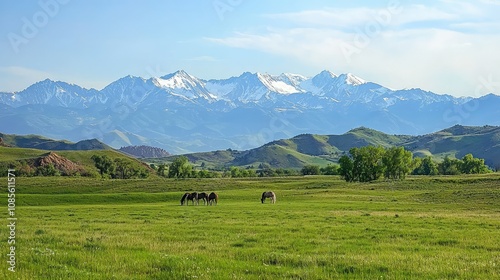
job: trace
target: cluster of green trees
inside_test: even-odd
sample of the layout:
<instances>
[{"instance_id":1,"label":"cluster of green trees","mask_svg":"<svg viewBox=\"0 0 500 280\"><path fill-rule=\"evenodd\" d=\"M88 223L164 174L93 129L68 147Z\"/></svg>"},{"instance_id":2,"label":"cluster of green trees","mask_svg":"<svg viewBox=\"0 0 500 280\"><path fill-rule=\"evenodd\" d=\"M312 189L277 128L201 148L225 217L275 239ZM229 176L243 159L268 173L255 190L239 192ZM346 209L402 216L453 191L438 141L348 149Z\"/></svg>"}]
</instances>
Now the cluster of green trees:
<instances>
[{"instance_id":1,"label":"cluster of green trees","mask_svg":"<svg viewBox=\"0 0 500 280\"><path fill-rule=\"evenodd\" d=\"M402 147L394 147L387 149L382 147L366 146L367 147L353 148L349 151L349 155L342 156L339 160L340 167L339 172L344 179L349 182L357 181L362 182L366 182L379 179L383 175L389 179L404 179L405 177L412 169L413 156L411 152L407 151Z\"/></svg>"},{"instance_id":2,"label":"cluster of green trees","mask_svg":"<svg viewBox=\"0 0 500 280\"><path fill-rule=\"evenodd\" d=\"M474 158L471 154L467 154L461 159L451 159L447 157L440 163L433 161L431 157L413 159L413 154L402 147L382 148L384 147L365 146L367 147L353 148L349 151L349 155L342 156L339 160L339 173L346 181L351 182L355 181L366 182L379 179L382 175L387 179L404 179L407 174L424 175L447 175L470 174L478 174L492 172L484 163L483 159Z\"/></svg>"},{"instance_id":3,"label":"cluster of green trees","mask_svg":"<svg viewBox=\"0 0 500 280\"><path fill-rule=\"evenodd\" d=\"M415 160L415 168L411 174L418 175L448 175L471 174L480 174L492 172L484 163L484 159L474 158L472 154L467 154L461 159L450 159L447 155L442 162L438 163L434 162L430 156L426 157L422 159L417 157Z\"/></svg>"},{"instance_id":4,"label":"cluster of green trees","mask_svg":"<svg viewBox=\"0 0 500 280\"><path fill-rule=\"evenodd\" d=\"M310 175L339 175L339 165L337 164L329 164L325 167L321 167L321 168L317 165L307 165L303 167L300 171L300 175L305 175L303 176Z\"/></svg>"},{"instance_id":5,"label":"cluster of green trees","mask_svg":"<svg viewBox=\"0 0 500 280\"><path fill-rule=\"evenodd\" d=\"M141 178L147 178L149 175L149 170L145 167L134 165L132 161L128 159L124 158L117 158L113 160L109 157L105 155L94 155L90 158L93 160L95 167L99 170L100 174L103 178L116 178L120 179Z\"/></svg>"},{"instance_id":6,"label":"cluster of green trees","mask_svg":"<svg viewBox=\"0 0 500 280\"><path fill-rule=\"evenodd\" d=\"M169 165L163 163L163 164L156 165L152 164L151 167L156 170L158 175L171 178L216 178L229 177L234 178L257 177L293 176L306 175L338 175L339 166L336 164L329 164L328 166L321 168L316 165L310 165L304 166L301 170L280 168L272 168L267 164L260 164L257 169L232 166L227 169L218 171L210 171L205 169L199 170L195 170L193 166L189 162L188 158L184 156L179 156Z\"/></svg>"},{"instance_id":7,"label":"cluster of green trees","mask_svg":"<svg viewBox=\"0 0 500 280\"><path fill-rule=\"evenodd\" d=\"M176 157L173 162L169 165L163 163L158 165L151 165L152 169L156 169L158 175L171 178L209 178L232 177L256 177L257 175L256 170L235 167L231 167L231 168L222 172L210 171L205 169L199 170L195 170L193 166L189 162L188 158L184 156Z\"/></svg>"},{"instance_id":8,"label":"cluster of green trees","mask_svg":"<svg viewBox=\"0 0 500 280\"><path fill-rule=\"evenodd\" d=\"M451 159L447 157L441 162L434 162L431 157L413 159L413 153L401 147L395 147L387 148L371 146L358 148L352 148L347 155L342 156L339 160L339 164L330 164L325 167L321 167L317 165L306 165L300 170L278 168L274 169L265 164L261 164L257 169L237 167L233 166L223 171L196 170L189 162L188 158L184 156L177 157L170 165L164 164L153 166L159 175L172 178L209 178L230 177L234 178L249 177L264 177L310 175L339 175L349 182L368 182L381 178L401 180L409 174L420 175L443 175L476 174L491 172L482 159L475 158L470 154L465 155L462 159Z\"/></svg>"}]
</instances>

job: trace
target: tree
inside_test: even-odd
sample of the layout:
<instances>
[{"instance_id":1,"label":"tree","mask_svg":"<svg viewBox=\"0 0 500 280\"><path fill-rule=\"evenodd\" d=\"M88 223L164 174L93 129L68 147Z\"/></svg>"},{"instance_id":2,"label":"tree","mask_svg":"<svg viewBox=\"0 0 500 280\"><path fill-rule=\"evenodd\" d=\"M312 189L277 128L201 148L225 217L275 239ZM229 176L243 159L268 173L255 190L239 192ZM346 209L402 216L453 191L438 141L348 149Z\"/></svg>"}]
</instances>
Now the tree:
<instances>
[{"instance_id":1,"label":"tree","mask_svg":"<svg viewBox=\"0 0 500 280\"><path fill-rule=\"evenodd\" d=\"M122 158L116 158L115 161L116 166L116 170L121 179L127 179L131 177L131 174L129 174L130 172L134 173L135 172L131 167L131 163L129 160Z\"/></svg>"},{"instance_id":2,"label":"tree","mask_svg":"<svg viewBox=\"0 0 500 280\"><path fill-rule=\"evenodd\" d=\"M460 170L462 173L469 174L475 174L488 173L489 171L488 167L484 164L484 159L474 158L473 155L469 153L465 155L462 159L460 166Z\"/></svg>"},{"instance_id":3,"label":"tree","mask_svg":"<svg viewBox=\"0 0 500 280\"><path fill-rule=\"evenodd\" d=\"M348 182L356 181L363 182L367 182L379 179L383 175L389 179L404 179L413 167L413 154L402 147L396 147L385 149L380 146L367 146L359 148L351 148L348 155L342 156L339 160L339 166L338 173Z\"/></svg>"},{"instance_id":4,"label":"tree","mask_svg":"<svg viewBox=\"0 0 500 280\"><path fill-rule=\"evenodd\" d=\"M438 169L438 165L433 161L431 155L426 157L422 159L418 158L417 157L415 165L416 167L413 172L414 175L438 175L439 173Z\"/></svg>"},{"instance_id":5,"label":"tree","mask_svg":"<svg viewBox=\"0 0 500 280\"><path fill-rule=\"evenodd\" d=\"M305 165L301 170L302 175L319 175L320 173L320 167L316 165Z\"/></svg>"},{"instance_id":6,"label":"tree","mask_svg":"<svg viewBox=\"0 0 500 280\"><path fill-rule=\"evenodd\" d=\"M406 175L410 172L412 165L413 159L412 161L413 154L402 147L393 147L386 150L382 157L382 161L384 166L384 174L385 178L390 179L404 179Z\"/></svg>"},{"instance_id":7,"label":"tree","mask_svg":"<svg viewBox=\"0 0 500 280\"><path fill-rule=\"evenodd\" d=\"M326 175L339 175L339 165L335 164L328 164L327 166L320 169L321 174Z\"/></svg>"},{"instance_id":8,"label":"tree","mask_svg":"<svg viewBox=\"0 0 500 280\"><path fill-rule=\"evenodd\" d=\"M259 177L272 177L276 176L276 174L275 170L267 166L262 166L265 168L257 170L257 173Z\"/></svg>"},{"instance_id":9,"label":"tree","mask_svg":"<svg viewBox=\"0 0 500 280\"><path fill-rule=\"evenodd\" d=\"M107 156L105 155L101 156L97 155L93 155L91 158L94 162L95 167L98 169L102 177L104 177L104 174L108 174L110 175L114 173L115 169L115 165L113 161Z\"/></svg>"},{"instance_id":10,"label":"tree","mask_svg":"<svg viewBox=\"0 0 500 280\"><path fill-rule=\"evenodd\" d=\"M456 175L460 174L460 161L456 159L451 159L447 156L446 155L443 161L444 162L439 163L438 166L439 173L443 175Z\"/></svg>"},{"instance_id":11,"label":"tree","mask_svg":"<svg viewBox=\"0 0 500 280\"><path fill-rule=\"evenodd\" d=\"M163 163L161 164L159 164L157 168L157 174L160 176L165 176L165 172L167 168L167 165Z\"/></svg>"},{"instance_id":12,"label":"tree","mask_svg":"<svg viewBox=\"0 0 500 280\"><path fill-rule=\"evenodd\" d=\"M345 155L343 155L339 160L339 173L343 179L344 178L347 182L351 182L354 181L354 165L353 161L349 156Z\"/></svg>"},{"instance_id":13,"label":"tree","mask_svg":"<svg viewBox=\"0 0 500 280\"><path fill-rule=\"evenodd\" d=\"M354 179L361 182L366 182L378 179L383 173L384 167L382 161L382 157L386 151L382 147L368 146L359 148L352 148L349 152L353 159L353 163L354 167L353 172Z\"/></svg>"},{"instance_id":14,"label":"tree","mask_svg":"<svg viewBox=\"0 0 500 280\"><path fill-rule=\"evenodd\" d=\"M230 170L231 176L232 178L243 177L243 173L242 175L241 171L238 167L232 166L231 165Z\"/></svg>"},{"instance_id":15,"label":"tree","mask_svg":"<svg viewBox=\"0 0 500 280\"><path fill-rule=\"evenodd\" d=\"M192 164L189 164L188 158L184 156L180 156L175 159L169 167L168 177L173 178L185 178L190 177L192 168Z\"/></svg>"},{"instance_id":16,"label":"tree","mask_svg":"<svg viewBox=\"0 0 500 280\"><path fill-rule=\"evenodd\" d=\"M60 174L59 169L58 171L52 163L37 167L35 173L38 176L59 176Z\"/></svg>"}]
</instances>

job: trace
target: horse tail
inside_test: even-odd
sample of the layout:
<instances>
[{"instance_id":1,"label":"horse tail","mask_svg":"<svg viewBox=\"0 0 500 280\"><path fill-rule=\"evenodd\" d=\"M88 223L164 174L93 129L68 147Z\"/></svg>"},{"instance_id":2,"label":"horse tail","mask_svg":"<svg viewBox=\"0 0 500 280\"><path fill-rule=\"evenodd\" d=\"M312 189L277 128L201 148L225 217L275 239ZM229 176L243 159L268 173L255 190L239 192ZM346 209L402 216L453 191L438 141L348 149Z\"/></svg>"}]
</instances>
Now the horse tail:
<instances>
[{"instance_id":1,"label":"horse tail","mask_svg":"<svg viewBox=\"0 0 500 280\"><path fill-rule=\"evenodd\" d=\"M180 201L181 205L181 206L185 204L184 203L188 195L188 193L185 193L182 197Z\"/></svg>"}]
</instances>

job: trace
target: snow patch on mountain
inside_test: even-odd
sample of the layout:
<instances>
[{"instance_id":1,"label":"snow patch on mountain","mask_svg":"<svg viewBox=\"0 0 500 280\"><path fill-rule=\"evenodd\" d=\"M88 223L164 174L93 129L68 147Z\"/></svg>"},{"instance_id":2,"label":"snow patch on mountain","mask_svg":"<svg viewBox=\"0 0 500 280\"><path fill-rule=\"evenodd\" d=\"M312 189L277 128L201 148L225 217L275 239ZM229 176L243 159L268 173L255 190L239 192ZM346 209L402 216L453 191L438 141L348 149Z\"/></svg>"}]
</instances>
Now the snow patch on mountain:
<instances>
[{"instance_id":1,"label":"snow patch on mountain","mask_svg":"<svg viewBox=\"0 0 500 280\"><path fill-rule=\"evenodd\" d=\"M152 78L154 84L158 87L164 89L171 94L182 98L195 99L201 98L206 100L212 102L217 100L217 96L212 94L207 90L205 86L205 82L195 77L190 75L182 70L176 72L159 78Z\"/></svg>"},{"instance_id":2,"label":"snow patch on mountain","mask_svg":"<svg viewBox=\"0 0 500 280\"><path fill-rule=\"evenodd\" d=\"M302 92L302 90L292 85L293 84L286 83L286 81L282 80L282 76L274 76L267 74L256 73L257 77L268 90L274 92L281 94L291 94L295 93Z\"/></svg>"},{"instance_id":3,"label":"snow patch on mountain","mask_svg":"<svg viewBox=\"0 0 500 280\"><path fill-rule=\"evenodd\" d=\"M181 70L171 74L167 75L160 78L154 78L158 85L164 88L175 89L184 89L189 90L199 86L197 85L202 83L196 78L188 74L185 71Z\"/></svg>"}]
</instances>

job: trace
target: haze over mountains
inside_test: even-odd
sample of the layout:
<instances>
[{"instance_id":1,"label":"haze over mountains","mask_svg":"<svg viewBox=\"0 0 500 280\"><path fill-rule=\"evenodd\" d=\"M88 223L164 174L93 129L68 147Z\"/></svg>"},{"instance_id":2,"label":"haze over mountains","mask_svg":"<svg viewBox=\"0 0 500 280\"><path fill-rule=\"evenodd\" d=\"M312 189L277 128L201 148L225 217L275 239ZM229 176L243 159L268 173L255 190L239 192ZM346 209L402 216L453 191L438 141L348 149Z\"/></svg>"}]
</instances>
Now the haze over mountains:
<instances>
[{"instance_id":1,"label":"haze over mountains","mask_svg":"<svg viewBox=\"0 0 500 280\"><path fill-rule=\"evenodd\" d=\"M96 138L115 148L131 145L149 145L159 147L174 153L182 153L232 148L239 150L254 148L277 139L289 138L302 133L327 134L343 133L355 127L365 126L391 134L406 134L413 135L430 133L456 124L467 125L500 125L500 96L491 94L477 98L464 97L460 98L438 94L418 89L393 90L373 82L369 82L352 74L337 75L326 70L311 78L296 74L273 75L246 72L237 77L218 80L203 80L181 70L165 76L146 79L139 77L127 76L113 82L101 90L89 89L59 81L44 80L16 93L0 93L0 132L16 134L39 134L53 138L75 141Z\"/></svg>"}]
</instances>

